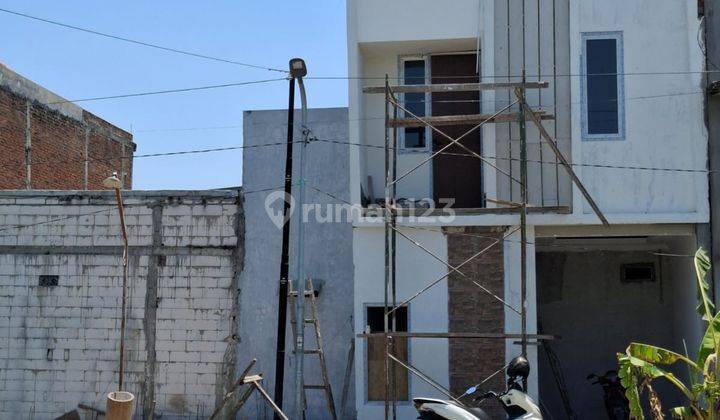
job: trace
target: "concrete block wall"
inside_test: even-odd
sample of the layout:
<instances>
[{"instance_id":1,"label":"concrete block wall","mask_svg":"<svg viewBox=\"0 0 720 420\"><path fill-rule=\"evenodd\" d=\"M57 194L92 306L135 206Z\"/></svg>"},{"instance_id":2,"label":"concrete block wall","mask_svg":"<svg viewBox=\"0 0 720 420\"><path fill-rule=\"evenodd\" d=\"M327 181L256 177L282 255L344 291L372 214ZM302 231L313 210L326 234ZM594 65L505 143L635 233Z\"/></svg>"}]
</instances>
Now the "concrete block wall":
<instances>
[{"instance_id":1,"label":"concrete block wall","mask_svg":"<svg viewBox=\"0 0 720 420\"><path fill-rule=\"evenodd\" d=\"M113 195L107 192L36 192L16 191L0 193L0 337L0 417L53 418L75 409L80 403L104 409L106 394L117 388L122 280L120 227ZM241 271L244 227L240 193L229 191L125 192L125 201L130 246L126 345L126 389L136 394L135 415L152 418L153 411L164 418L208 417L235 375L237 274ZM38 285L40 275L58 275L58 285L49 287Z\"/></svg>"}]
</instances>

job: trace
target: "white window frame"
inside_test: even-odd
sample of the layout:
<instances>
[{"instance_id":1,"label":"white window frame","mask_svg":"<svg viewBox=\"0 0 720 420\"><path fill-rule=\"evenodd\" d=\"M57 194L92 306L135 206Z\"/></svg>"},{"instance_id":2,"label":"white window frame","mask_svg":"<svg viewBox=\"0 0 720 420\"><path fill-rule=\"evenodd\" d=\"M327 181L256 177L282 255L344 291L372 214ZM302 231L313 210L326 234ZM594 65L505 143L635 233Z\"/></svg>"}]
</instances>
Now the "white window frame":
<instances>
[{"instance_id":1,"label":"white window frame","mask_svg":"<svg viewBox=\"0 0 720 420\"><path fill-rule=\"evenodd\" d=\"M398 153L402 154L411 153L429 153L432 149L432 132L430 127L425 127L425 147L405 147L405 131L402 127L398 131ZM428 55L402 55L398 57L398 84L404 84L405 79L404 68L405 61L424 61L425 65L425 84L430 84L431 74L430 60ZM425 95L425 116L432 115L431 93L427 92ZM400 94L400 100L403 104L405 99L405 94ZM403 113L400 109L399 114Z\"/></svg>"},{"instance_id":2,"label":"white window frame","mask_svg":"<svg viewBox=\"0 0 720 420\"><path fill-rule=\"evenodd\" d=\"M580 59L581 79L581 120L582 140L587 141L620 140L625 140L625 108L624 85L624 60L623 34L620 30L610 32L585 32L581 33L581 46L582 50ZM616 43L617 85L618 111L618 132L614 134L590 134L588 123L587 84L587 40L614 39Z\"/></svg>"}]
</instances>

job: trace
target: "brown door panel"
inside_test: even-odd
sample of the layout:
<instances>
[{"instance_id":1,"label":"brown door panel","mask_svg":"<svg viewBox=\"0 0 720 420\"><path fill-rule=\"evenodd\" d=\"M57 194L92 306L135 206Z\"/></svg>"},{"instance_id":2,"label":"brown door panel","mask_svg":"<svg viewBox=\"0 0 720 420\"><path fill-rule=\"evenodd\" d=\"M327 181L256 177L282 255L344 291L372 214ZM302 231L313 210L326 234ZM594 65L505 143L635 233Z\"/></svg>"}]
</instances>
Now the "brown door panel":
<instances>
[{"instance_id":1,"label":"brown door panel","mask_svg":"<svg viewBox=\"0 0 720 420\"><path fill-rule=\"evenodd\" d=\"M482 177L482 168L480 160L458 145L452 145L433 160L433 190L436 203L444 199L454 199L454 208L478 208L483 206ZM431 57L432 83L476 83L480 80L475 73L476 57L470 54L460 55L436 55ZM476 92L445 92L432 94L432 116L480 114L480 103L480 93ZM479 154L481 153L481 136L479 129L464 137L460 142L469 149ZM457 138L475 126L472 125L438 127L442 131L453 138ZM434 152L449 144L450 140L433 131L432 140Z\"/></svg>"}]
</instances>

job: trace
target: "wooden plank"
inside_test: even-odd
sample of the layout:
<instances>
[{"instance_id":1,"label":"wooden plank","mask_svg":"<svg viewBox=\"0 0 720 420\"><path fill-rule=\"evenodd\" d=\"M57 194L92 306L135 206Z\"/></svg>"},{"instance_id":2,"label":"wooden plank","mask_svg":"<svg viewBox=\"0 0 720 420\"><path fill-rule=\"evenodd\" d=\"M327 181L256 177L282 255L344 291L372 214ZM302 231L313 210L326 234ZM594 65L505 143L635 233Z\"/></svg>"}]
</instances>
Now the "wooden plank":
<instances>
[{"instance_id":1,"label":"wooden plank","mask_svg":"<svg viewBox=\"0 0 720 420\"><path fill-rule=\"evenodd\" d=\"M347 418L345 414L349 392L351 378L353 370L354 361L355 343L354 338L351 338L348 352L348 356L344 378L341 397L341 401L340 418L345 419Z\"/></svg>"},{"instance_id":2,"label":"wooden plank","mask_svg":"<svg viewBox=\"0 0 720 420\"><path fill-rule=\"evenodd\" d=\"M500 333L444 333L440 332L436 333L420 332L393 332L386 335L396 337L419 338L454 338L477 339L521 339L523 334L515 333L510 334ZM557 336L544 334L527 334L526 339L547 340L553 340L557 338ZM356 337L363 338L368 338L385 337L386 333L382 332L376 333L365 333L357 334Z\"/></svg>"},{"instance_id":3,"label":"wooden plank","mask_svg":"<svg viewBox=\"0 0 720 420\"><path fill-rule=\"evenodd\" d=\"M233 396L236 389L245 383L244 380L246 376L257 361L257 359L253 358L243 371L242 373L228 391L221 402L216 408L210 417L210 420L214 420L220 413L227 403Z\"/></svg>"},{"instance_id":4,"label":"wooden plank","mask_svg":"<svg viewBox=\"0 0 720 420\"><path fill-rule=\"evenodd\" d=\"M314 325L316 343L319 350L319 359L323 383L322 390L324 388L326 400L332 419L337 420L336 410L325 359L323 348L323 341L322 337L319 317L317 309L317 304L314 285L311 278L309 278L308 283L310 294L309 301L310 299L311 307L312 321Z\"/></svg>"},{"instance_id":5,"label":"wooden plank","mask_svg":"<svg viewBox=\"0 0 720 420\"><path fill-rule=\"evenodd\" d=\"M285 420L289 420L288 418L277 405L261 385L258 381L254 381L253 386L260 392L262 396L268 403L276 413L280 419Z\"/></svg>"},{"instance_id":6,"label":"wooden plank","mask_svg":"<svg viewBox=\"0 0 720 420\"><path fill-rule=\"evenodd\" d=\"M260 375L248 375L250 376L246 376L243 378L243 382L246 383L261 381L262 380L262 376Z\"/></svg>"},{"instance_id":7,"label":"wooden plank","mask_svg":"<svg viewBox=\"0 0 720 420\"><path fill-rule=\"evenodd\" d=\"M388 119L388 127L423 127L429 124L436 127L442 126L465 125L475 125L487 120L487 123L498 123L517 122L519 118L519 113L500 114L495 116L486 114L462 115L434 116L423 117L424 123L413 117L408 118ZM542 111L536 111L535 116L540 119L545 120L549 120L554 119L554 115L546 113ZM531 120L532 116L528 115L525 119Z\"/></svg>"},{"instance_id":8,"label":"wooden plank","mask_svg":"<svg viewBox=\"0 0 720 420\"><path fill-rule=\"evenodd\" d=\"M414 208L416 209L400 208L396 209L398 217L437 217L442 216L447 217L451 210L456 216L471 215L469 216L491 214L495 215L510 214L519 214L521 209L518 207L499 207L497 208L468 208L448 209L438 208L434 209ZM569 206L528 206L527 209L528 214L570 214L571 210ZM375 208L363 208L363 217L384 217L383 208L379 207Z\"/></svg>"},{"instance_id":9,"label":"wooden plank","mask_svg":"<svg viewBox=\"0 0 720 420\"><path fill-rule=\"evenodd\" d=\"M402 85L390 86L392 93L412 93L435 92L449 92L472 91L484 90L511 89L524 86L522 82L500 82L496 83L453 83L441 84L419 85ZM375 94L386 94L385 86L370 86L362 88L364 93ZM541 81L542 82L526 82L524 85L526 89L530 89L547 88L550 83Z\"/></svg>"},{"instance_id":10,"label":"wooden plank","mask_svg":"<svg viewBox=\"0 0 720 420\"><path fill-rule=\"evenodd\" d=\"M538 129L542 137L548 144L573 181L578 187L585 198L588 202L595 213L606 228L610 224L600 209L583 184L577 176L569 163L563 154L562 154L553 138L549 134L535 114L532 111L526 102L521 93L516 90L515 93L524 109L527 110L530 118Z\"/></svg>"}]
</instances>

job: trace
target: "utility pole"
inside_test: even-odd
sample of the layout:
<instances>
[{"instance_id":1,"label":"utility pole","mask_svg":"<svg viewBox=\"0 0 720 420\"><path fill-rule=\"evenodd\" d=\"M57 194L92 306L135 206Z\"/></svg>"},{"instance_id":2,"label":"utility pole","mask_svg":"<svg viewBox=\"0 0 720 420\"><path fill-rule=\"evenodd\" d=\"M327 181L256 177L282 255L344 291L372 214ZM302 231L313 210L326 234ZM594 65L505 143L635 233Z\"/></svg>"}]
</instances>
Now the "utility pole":
<instances>
[{"instance_id":1,"label":"utility pole","mask_svg":"<svg viewBox=\"0 0 720 420\"><path fill-rule=\"evenodd\" d=\"M283 401L286 334L289 267L290 212L292 179L294 121L294 107L295 77L289 76L289 96L287 124L287 141L285 167L283 221L282 243L279 292L276 354L274 400L278 406L282 408ZM275 414L275 420L279 420L279 416Z\"/></svg>"},{"instance_id":2,"label":"utility pole","mask_svg":"<svg viewBox=\"0 0 720 420\"><path fill-rule=\"evenodd\" d=\"M298 222L297 229L297 255L296 280L298 297L296 301L296 332L295 354L296 362L296 389L295 402L297 418L304 418L304 400L303 396L304 380L304 326L305 318L304 314L305 288L304 247L304 232L303 207L305 196L305 170L308 134L307 121L307 104L305 88L302 78L308 73L303 60L297 58L290 61L291 76L297 79L301 96L302 114L302 133L303 137L301 145L299 163L300 167L297 206L297 218Z\"/></svg>"}]
</instances>

